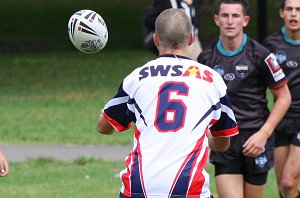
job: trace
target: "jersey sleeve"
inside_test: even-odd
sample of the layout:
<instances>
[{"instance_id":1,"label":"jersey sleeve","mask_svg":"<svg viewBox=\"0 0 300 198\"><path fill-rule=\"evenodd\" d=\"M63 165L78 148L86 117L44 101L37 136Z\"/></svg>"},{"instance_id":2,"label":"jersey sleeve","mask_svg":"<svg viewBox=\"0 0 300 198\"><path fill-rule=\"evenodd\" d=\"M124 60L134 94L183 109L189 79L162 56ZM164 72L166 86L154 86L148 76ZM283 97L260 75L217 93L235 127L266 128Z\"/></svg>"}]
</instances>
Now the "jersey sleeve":
<instances>
[{"instance_id":1,"label":"jersey sleeve","mask_svg":"<svg viewBox=\"0 0 300 198\"><path fill-rule=\"evenodd\" d=\"M239 133L238 128L233 111L232 111L229 99L227 95L226 95L220 99L221 116L220 116L219 120L214 120L212 124L213 124L210 128L212 136L217 137L228 137L236 135Z\"/></svg>"},{"instance_id":2,"label":"jersey sleeve","mask_svg":"<svg viewBox=\"0 0 300 198\"><path fill-rule=\"evenodd\" d=\"M228 137L233 136L238 134L238 128L233 110L231 108L231 104L226 92L227 88L227 87L224 82L220 75L216 73L217 79L216 89L218 89L220 98L219 101L218 108L220 108L221 114L220 112L220 116L218 119L212 120L212 124L210 128L212 136L217 137Z\"/></svg>"},{"instance_id":3,"label":"jersey sleeve","mask_svg":"<svg viewBox=\"0 0 300 198\"><path fill-rule=\"evenodd\" d=\"M287 80L283 71L278 63L274 54L270 52L268 52L263 61L263 76L265 76L267 83L270 88L277 88L287 84Z\"/></svg>"},{"instance_id":4,"label":"jersey sleeve","mask_svg":"<svg viewBox=\"0 0 300 198\"><path fill-rule=\"evenodd\" d=\"M116 130L120 132L129 129L131 126L131 122L134 121L133 117L131 116L132 114L128 108L127 104L129 100L129 98L128 94L124 91L123 86L123 82L120 86L118 91L116 95L105 105L103 114L105 117L109 122Z\"/></svg>"}]
</instances>

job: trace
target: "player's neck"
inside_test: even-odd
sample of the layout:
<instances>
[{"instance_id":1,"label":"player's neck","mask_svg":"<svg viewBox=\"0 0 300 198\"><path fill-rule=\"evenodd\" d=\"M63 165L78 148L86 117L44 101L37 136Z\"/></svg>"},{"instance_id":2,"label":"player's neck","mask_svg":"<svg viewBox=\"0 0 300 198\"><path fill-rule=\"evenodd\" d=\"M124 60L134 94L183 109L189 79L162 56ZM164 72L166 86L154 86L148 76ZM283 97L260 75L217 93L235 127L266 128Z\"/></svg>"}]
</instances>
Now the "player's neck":
<instances>
[{"instance_id":1,"label":"player's neck","mask_svg":"<svg viewBox=\"0 0 300 198\"><path fill-rule=\"evenodd\" d=\"M167 54L172 54L176 56L182 56L189 57L187 52L185 51L187 50L181 49L173 49L175 50L169 49L164 49L159 51L161 52L159 53L160 55Z\"/></svg>"},{"instance_id":2,"label":"player's neck","mask_svg":"<svg viewBox=\"0 0 300 198\"><path fill-rule=\"evenodd\" d=\"M300 30L293 31L288 29L286 29L286 33L287 37L295 41L300 41Z\"/></svg>"},{"instance_id":3,"label":"player's neck","mask_svg":"<svg viewBox=\"0 0 300 198\"><path fill-rule=\"evenodd\" d=\"M221 38L222 46L226 51L233 51L237 49L241 46L243 39L243 34L241 34L236 37L230 37L222 36L221 34Z\"/></svg>"}]
</instances>

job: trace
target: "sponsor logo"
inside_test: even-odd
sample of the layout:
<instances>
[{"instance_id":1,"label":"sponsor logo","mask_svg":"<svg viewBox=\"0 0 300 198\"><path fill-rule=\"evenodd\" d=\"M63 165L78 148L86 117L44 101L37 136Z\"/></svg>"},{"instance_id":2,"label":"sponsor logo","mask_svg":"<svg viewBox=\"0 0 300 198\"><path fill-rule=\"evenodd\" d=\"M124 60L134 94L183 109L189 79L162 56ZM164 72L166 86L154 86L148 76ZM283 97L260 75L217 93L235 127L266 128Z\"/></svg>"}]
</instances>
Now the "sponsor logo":
<instances>
[{"instance_id":1,"label":"sponsor logo","mask_svg":"<svg viewBox=\"0 0 300 198\"><path fill-rule=\"evenodd\" d=\"M280 80L285 77L285 76L281 68L276 59L275 55L272 53L264 60L268 67L271 73L272 74L275 81L276 82Z\"/></svg>"},{"instance_id":2,"label":"sponsor logo","mask_svg":"<svg viewBox=\"0 0 300 198\"><path fill-rule=\"evenodd\" d=\"M242 65L236 65L236 73L239 77L243 79L243 78L247 77L249 70L248 72L249 68L248 65L244 65L240 64Z\"/></svg>"},{"instance_id":3,"label":"sponsor logo","mask_svg":"<svg viewBox=\"0 0 300 198\"><path fill-rule=\"evenodd\" d=\"M143 67L139 72L139 80L141 80L148 77L156 77L161 76L159 77L168 76L173 76L192 77L197 78L209 82L213 82L213 75L209 70L201 69L200 69L196 66L189 66L188 69L184 70L184 67L181 65L153 65L151 66Z\"/></svg>"},{"instance_id":4,"label":"sponsor logo","mask_svg":"<svg viewBox=\"0 0 300 198\"><path fill-rule=\"evenodd\" d=\"M278 51L277 53L276 51L276 58L279 64L280 64L287 60L287 58L286 53L282 51Z\"/></svg>"},{"instance_id":5,"label":"sponsor logo","mask_svg":"<svg viewBox=\"0 0 300 198\"><path fill-rule=\"evenodd\" d=\"M268 160L267 159L267 158L265 154L263 154L259 156L255 159L255 164L259 166L261 168L263 168Z\"/></svg>"},{"instance_id":6,"label":"sponsor logo","mask_svg":"<svg viewBox=\"0 0 300 198\"><path fill-rule=\"evenodd\" d=\"M235 78L235 74L231 73L228 73L224 75L224 79L230 81L234 80Z\"/></svg>"},{"instance_id":7,"label":"sponsor logo","mask_svg":"<svg viewBox=\"0 0 300 198\"><path fill-rule=\"evenodd\" d=\"M217 65L215 67L214 65L214 70L222 76L224 75L224 70L223 66Z\"/></svg>"},{"instance_id":8,"label":"sponsor logo","mask_svg":"<svg viewBox=\"0 0 300 198\"><path fill-rule=\"evenodd\" d=\"M298 63L295 61L291 60L286 62L286 66L289 68L297 68L298 67Z\"/></svg>"}]
</instances>

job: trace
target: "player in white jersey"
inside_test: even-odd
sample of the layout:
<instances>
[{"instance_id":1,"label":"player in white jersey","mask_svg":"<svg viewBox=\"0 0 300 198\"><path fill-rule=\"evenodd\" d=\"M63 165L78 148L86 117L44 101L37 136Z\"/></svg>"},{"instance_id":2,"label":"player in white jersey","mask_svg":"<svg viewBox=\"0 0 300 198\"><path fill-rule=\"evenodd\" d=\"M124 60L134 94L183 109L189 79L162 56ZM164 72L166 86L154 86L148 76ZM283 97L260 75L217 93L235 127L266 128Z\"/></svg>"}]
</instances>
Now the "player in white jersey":
<instances>
[{"instance_id":1,"label":"player in white jersey","mask_svg":"<svg viewBox=\"0 0 300 198\"><path fill-rule=\"evenodd\" d=\"M208 159L208 151L209 145L213 150L224 151L229 147L230 137L239 133L233 112L226 93L226 86L220 75L210 68L187 57L187 47L192 44L194 38L190 21L186 14L179 9L172 8L162 12L156 20L155 28L154 41L160 53L159 57L136 69L123 80L116 95L105 105L104 110L98 121L97 130L104 134L112 134L115 130L120 132L130 128L132 122L135 122L133 148L126 159L126 167L120 174L122 185L120 192L120 197L145 197L149 198L182 197L190 197L209 198L211 194L209 188L209 176L204 169Z\"/></svg>"}]
</instances>

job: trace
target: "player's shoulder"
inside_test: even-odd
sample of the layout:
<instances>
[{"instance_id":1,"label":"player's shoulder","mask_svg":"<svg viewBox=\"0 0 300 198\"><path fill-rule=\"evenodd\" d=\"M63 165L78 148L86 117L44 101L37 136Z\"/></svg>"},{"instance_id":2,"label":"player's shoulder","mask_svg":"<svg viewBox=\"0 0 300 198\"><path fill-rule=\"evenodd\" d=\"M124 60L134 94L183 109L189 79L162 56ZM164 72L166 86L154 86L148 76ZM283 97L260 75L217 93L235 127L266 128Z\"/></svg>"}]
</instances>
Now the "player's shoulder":
<instances>
[{"instance_id":1,"label":"player's shoulder","mask_svg":"<svg viewBox=\"0 0 300 198\"><path fill-rule=\"evenodd\" d=\"M256 60L264 59L271 54L271 51L268 49L263 45L257 41L253 39L249 38L247 44L246 50L245 52L248 56L249 57Z\"/></svg>"}]
</instances>

